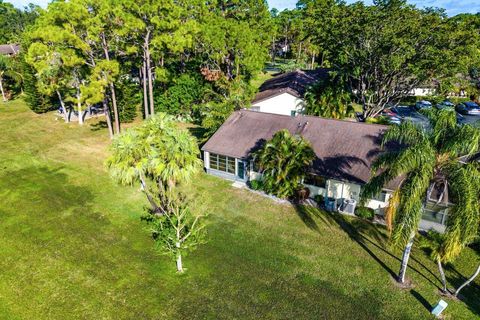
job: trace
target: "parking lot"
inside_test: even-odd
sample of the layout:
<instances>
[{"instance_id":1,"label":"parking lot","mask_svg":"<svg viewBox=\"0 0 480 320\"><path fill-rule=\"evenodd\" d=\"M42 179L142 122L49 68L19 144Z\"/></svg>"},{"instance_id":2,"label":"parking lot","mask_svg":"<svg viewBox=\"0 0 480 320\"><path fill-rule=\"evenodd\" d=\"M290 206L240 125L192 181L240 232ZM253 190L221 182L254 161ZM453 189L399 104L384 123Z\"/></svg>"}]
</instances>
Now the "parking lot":
<instances>
[{"instance_id":1,"label":"parking lot","mask_svg":"<svg viewBox=\"0 0 480 320\"><path fill-rule=\"evenodd\" d=\"M409 120L415 123L417 123L425 127L428 126L428 121L426 117L415 110L414 106L397 106L391 110L398 114L401 118L405 120ZM480 116L467 116L457 113L457 119L459 123L464 124L471 124L476 126L480 126Z\"/></svg>"}]
</instances>

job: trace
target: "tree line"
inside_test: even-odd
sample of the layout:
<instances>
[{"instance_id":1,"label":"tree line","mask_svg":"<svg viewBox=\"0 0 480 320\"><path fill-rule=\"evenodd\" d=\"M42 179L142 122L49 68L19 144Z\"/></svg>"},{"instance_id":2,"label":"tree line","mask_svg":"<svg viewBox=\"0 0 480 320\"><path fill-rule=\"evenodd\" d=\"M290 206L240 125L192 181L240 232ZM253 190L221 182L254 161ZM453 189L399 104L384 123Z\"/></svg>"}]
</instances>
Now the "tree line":
<instances>
[{"instance_id":1,"label":"tree line","mask_svg":"<svg viewBox=\"0 0 480 320\"><path fill-rule=\"evenodd\" d=\"M479 82L480 15L464 14L449 18L442 9L419 9L402 0L377 0L371 5L333 0L301 0L293 10L270 10L264 1L254 0L205 2L199 1L162 2L150 1L75 0L66 2L53 2L44 10L32 6L25 10L18 10L7 4L9 14L0 14L8 27L2 36L2 42L21 42L24 55L17 60L24 66L9 68L21 71L20 87L27 93L27 101L35 111L42 112L54 105L80 113L91 106L100 105L104 107L110 134L120 132L122 122L131 121L140 111L145 119L161 110L181 119L202 125L211 135L233 110L248 106L256 90L250 81L261 72L267 63L281 71L321 67L330 69L330 79L312 88L306 98L305 113L340 118L353 115L352 103L361 105L363 119L376 116L386 108L402 101L416 86L434 86L441 95L464 90L478 96Z\"/></svg>"},{"instance_id":2,"label":"tree line","mask_svg":"<svg viewBox=\"0 0 480 320\"><path fill-rule=\"evenodd\" d=\"M159 1L105 0L100 1L74 0L66 2L52 2L47 9L41 11L33 26L24 34L25 48L25 60L34 70L39 94L58 101L64 115L70 107L80 114L87 108L96 105L103 105L110 134L120 133L122 120L131 120L135 115L136 107L141 104L141 112L146 119L159 111L165 111L177 117L203 123L205 127L216 129L229 113L236 108L246 105L254 92L249 83L253 76L262 69L268 56L268 25L272 22L266 3L256 0L234 2L226 1L211 2L189 1ZM84 120L79 116L79 124Z\"/></svg>"},{"instance_id":3,"label":"tree line","mask_svg":"<svg viewBox=\"0 0 480 320\"><path fill-rule=\"evenodd\" d=\"M331 117L342 118L351 115L351 102L361 106L363 119L374 117L390 106L394 106L406 98L414 88L425 86L435 88L439 95L444 96L462 91L479 97L478 69L480 56L480 14L465 14L449 17L443 9L430 8L419 9L403 0L375 0L371 6L358 1L349 5L345 1L331 0L302 0L297 3L297 9L273 13L276 25L271 52L271 58L280 57L292 61L291 68L309 68L322 67L331 69L330 80L312 89L306 101L306 112L310 114Z\"/></svg>"}]
</instances>

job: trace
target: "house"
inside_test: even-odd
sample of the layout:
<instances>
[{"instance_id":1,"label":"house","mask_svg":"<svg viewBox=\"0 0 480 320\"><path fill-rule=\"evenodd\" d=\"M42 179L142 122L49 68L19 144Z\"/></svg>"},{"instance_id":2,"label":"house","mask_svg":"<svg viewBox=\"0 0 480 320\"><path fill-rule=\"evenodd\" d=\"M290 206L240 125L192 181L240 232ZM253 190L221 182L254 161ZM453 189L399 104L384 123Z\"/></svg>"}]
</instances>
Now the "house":
<instances>
[{"instance_id":1,"label":"house","mask_svg":"<svg viewBox=\"0 0 480 320\"><path fill-rule=\"evenodd\" d=\"M204 166L207 173L242 183L261 178L261 174L256 167L251 155L262 146L264 142L270 140L275 133L283 129L289 130L291 134L301 135L310 142L317 157L303 183L310 191L310 197L321 194L326 200L326 206L336 210L354 212L345 208L346 204L356 204L360 199L361 187L371 178L371 164L382 151L380 145L382 136L388 127L380 125L368 124L300 115L296 117L245 110L241 110L232 114L202 148L204 160ZM447 207L430 200L420 226L424 229L433 228L440 231L444 230ZM399 185L399 179L389 183L379 195L367 201L366 206L374 209L377 214L383 214L384 209L387 205L392 193Z\"/></svg>"},{"instance_id":2,"label":"house","mask_svg":"<svg viewBox=\"0 0 480 320\"><path fill-rule=\"evenodd\" d=\"M4 55L11 56L18 54L20 50L20 46L16 44L3 44L5 45L0 45L0 55Z\"/></svg>"},{"instance_id":3,"label":"house","mask_svg":"<svg viewBox=\"0 0 480 320\"><path fill-rule=\"evenodd\" d=\"M251 110L256 111L284 115L294 115L300 113L303 108L304 96L310 86L323 79L328 78L329 69L318 69L314 70L298 70L278 75L268 80L262 84L258 92L251 105Z\"/></svg>"}]
</instances>

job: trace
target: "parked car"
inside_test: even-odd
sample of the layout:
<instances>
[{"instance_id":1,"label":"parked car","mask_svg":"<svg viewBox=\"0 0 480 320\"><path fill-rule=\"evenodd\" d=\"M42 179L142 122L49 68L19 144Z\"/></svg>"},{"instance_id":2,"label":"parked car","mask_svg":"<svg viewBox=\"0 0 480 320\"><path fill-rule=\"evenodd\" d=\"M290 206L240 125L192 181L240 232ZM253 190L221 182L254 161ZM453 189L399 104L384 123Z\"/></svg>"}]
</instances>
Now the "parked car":
<instances>
[{"instance_id":1,"label":"parked car","mask_svg":"<svg viewBox=\"0 0 480 320\"><path fill-rule=\"evenodd\" d=\"M424 109L428 109L432 108L432 103L426 100L420 100L422 101L417 101L415 105L415 109L418 111Z\"/></svg>"},{"instance_id":2,"label":"parked car","mask_svg":"<svg viewBox=\"0 0 480 320\"><path fill-rule=\"evenodd\" d=\"M449 109L453 110L455 109L455 105L451 102L449 100L445 100L445 101L439 103L435 106L440 110L445 109Z\"/></svg>"},{"instance_id":3,"label":"parked car","mask_svg":"<svg viewBox=\"0 0 480 320\"><path fill-rule=\"evenodd\" d=\"M402 122L402 118L394 111L395 109L393 108L391 109L386 109L381 113L381 117L385 118L390 124L399 124Z\"/></svg>"},{"instance_id":4,"label":"parked car","mask_svg":"<svg viewBox=\"0 0 480 320\"><path fill-rule=\"evenodd\" d=\"M464 102L457 105L456 107L456 111L461 114L464 115L480 115L480 106L476 103L472 101L467 101L469 102Z\"/></svg>"}]
</instances>

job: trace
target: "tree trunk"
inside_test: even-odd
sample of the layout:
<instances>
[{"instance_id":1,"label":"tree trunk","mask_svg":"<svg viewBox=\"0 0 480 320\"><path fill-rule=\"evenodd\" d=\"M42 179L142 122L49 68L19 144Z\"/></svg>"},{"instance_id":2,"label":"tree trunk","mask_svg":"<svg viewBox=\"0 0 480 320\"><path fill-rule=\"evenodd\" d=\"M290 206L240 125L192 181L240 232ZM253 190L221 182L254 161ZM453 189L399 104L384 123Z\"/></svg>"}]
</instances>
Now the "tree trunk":
<instances>
[{"instance_id":1,"label":"tree trunk","mask_svg":"<svg viewBox=\"0 0 480 320\"><path fill-rule=\"evenodd\" d=\"M276 54L275 49L276 49L275 40L275 36L272 36L272 55L271 53L272 64L275 64L275 58Z\"/></svg>"},{"instance_id":2,"label":"tree trunk","mask_svg":"<svg viewBox=\"0 0 480 320\"><path fill-rule=\"evenodd\" d=\"M118 134L121 132L120 122L118 109L117 104L115 89L113 82L110 82L109 86L110 86L111 95L113 108L114 117L115 133Z\"/></svg>"},{"instance_id":3,"label":"tree trunk","mask_svg":"<svg viewBox=\"0 0 480 320\"><path fill-rule=\"evenodd\" d=\"M69 114L68 116L67 111L64 102L60 93L57 89L56 92L59 99L59 101L61 105L62 110L64 114L64 118L66 123L69 123L70 121Z\"/></svg>"},{"instance_id":4,"label":"tree trunk","mask_svg":"<svg viewBox=\"0 0 480 320\"><path fill-rule=\"evenodd\" d=\"M480 273L480 263L475 273L464 283L455 291L454 295L457 297L461 290L475 280L475 279Z\"/></svg>"},{"instance_id":5,"label":"tree trunk","mask_svg":"<svg viewBox=\"0 0 480 320\"><path fill-rule=\"evenodd\" d=\"M437 263L441 279L442 285L442 292L445 293L447 292L447 284L445 274L443 269L442 262L439 260L437 260Z\"/></svg>"},{"instance_id":6,"label":"tree trunk","mask_svg":"<svg viewBox=\"0 0 480 320\"><path fill-rule=\"evenodd\" d=\"M176 263L177 269L178 272L183 273L184 269L183 271L182 257L180 252L178 252L177 255ZM176 244L177 249L178 248L180 248L180 244L178 241Z\"/></svg>"},{"instance_id":7,"label":"tree trunk","mask_svg":"<svg viewBox=\"0 0 480 320\"><path fill-rule=\"evenodd\" d=\"M146 70L148 82L149 103L150 111L150 116L153 116L155 112L154 113L154 108L153 87L153 80L152 71L151 60L151 56L149 48L150 36L150 31L147 31L147 33L145 37L144 50L145 57L146 63Z\"/></svg>"},{"instance_id":8,"label":"tree trunk","mask_svg":"<svg viewBox=\"0 0 480 320\"><path fill-rule=\"evenodd\" d=\"M300 62L300 60L302 49L302 42L300 42L299 47L299 49L297 57L297 64L301 63Z\"/></svg>"},{"instance_id":9,"label":"tree trunk","mask_svg":"<svg viewBox=\"0 0 480 320\"><path fill-rule=\"evenodd\" d=\"M312 54L311 65L311 70L315 69L314 68L315 58L315 54Z\"/></svg>"},{"instance_id":10,"label":"tree trunk","mask_svg":"<svg viewBox=\"0 0 480 320\"><path fill-rule=\"evenodd\" d=\"M84 124L82 112L81 101L81 94L79 88L77 88L77 97L78 121L79 124L82 125Z\"/></svg>"},{"instance_id":11,"label":"tree trunk","mask_svg":"<svg viewBox=\"0 0 480 320\"><path fill-rule=\"evenodd\" d=\"M115 132L115 133L119 134L121 130L120 126L120 122L117 104L115 89L114 85L112 81L109 81L110 92L111 94L111 99L113 107L114 120L115 128L114 126ZM108 46L104 33L102 33L102 44L104 52L105 58L108 61L110 61Z\"/></svg>"},{"instance_id":12,"label":"tree trunk","mask_svg":"<svg viewBox=\"0 0 480 320\"><path fill-rule=\"evenodd\" d=\"M145 119L149 117L148 94L147 96L147 78L146 65L146 61L145 54L143 58L142 70L142 74L141 79L142 77L143 93L144 111L145 115Z\"/></svg>"},{"instance_id":13,"label":"tree trunk","mask_svg":"<svg viewBox=\"0 0 480 320\"><path fill-rule=\"evenodd\" d=\"M6 102L7 101L3 86L3 80L1 74L0 77L0 89L2 96L3 102Z\"/></svg>"},{"instance_id":14,"label":"tree trunk","mask_svg":"<svg viewBox=\"0 0 480 320\"><path fill-rule=\"evenodd\" d=\"M411 251L414 241L415 234L413 232L404 250L401 265L401 267L399 272L397 281L403 284L405 281L405 277L409 259Z\"/></svg>"},{"instance_id":15,"label":"tree trunk","mask_svg":"<svg viewBox=\"0 0 480 320\"><path fill-rule=\"evenodd\" d=\"M110 138L111 139L113 139L114 133L112 125L110 108L109 107L107 102L104 98L103 103L104 108L104 112L106 119L107 125Z\"/></svg>"}]
</instances>

